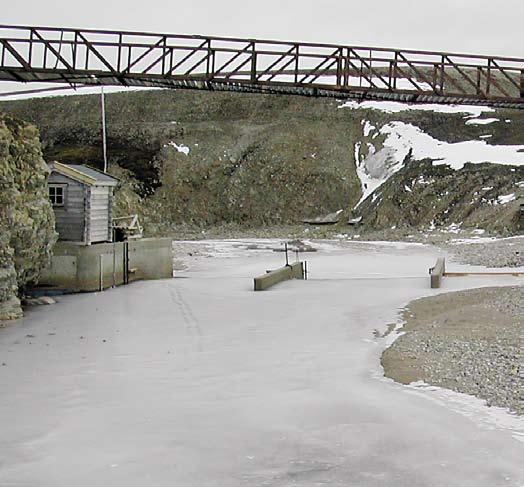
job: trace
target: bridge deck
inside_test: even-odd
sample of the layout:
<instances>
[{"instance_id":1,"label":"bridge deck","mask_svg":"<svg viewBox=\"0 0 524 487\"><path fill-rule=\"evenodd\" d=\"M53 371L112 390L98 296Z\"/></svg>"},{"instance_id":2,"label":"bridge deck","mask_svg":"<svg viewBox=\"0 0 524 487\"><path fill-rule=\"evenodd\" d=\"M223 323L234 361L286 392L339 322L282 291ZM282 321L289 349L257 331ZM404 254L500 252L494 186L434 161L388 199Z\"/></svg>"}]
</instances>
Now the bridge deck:
<instances>
[{"instance_id":1,"label":"bridge deck","mask_svg":"<svg viewBox=\"0 0 524 487\"><path fill-rule=\"evenodd\" d=\"M451 53L246 39L111 31L12 26L0 25L0 80L26 82L65 83L71 85L108 85L143 86L292 94L300 95L345 97L361 99L384 99L415 102L479 104L524 109L524 59Z\"/></svg>"}]
</instances>

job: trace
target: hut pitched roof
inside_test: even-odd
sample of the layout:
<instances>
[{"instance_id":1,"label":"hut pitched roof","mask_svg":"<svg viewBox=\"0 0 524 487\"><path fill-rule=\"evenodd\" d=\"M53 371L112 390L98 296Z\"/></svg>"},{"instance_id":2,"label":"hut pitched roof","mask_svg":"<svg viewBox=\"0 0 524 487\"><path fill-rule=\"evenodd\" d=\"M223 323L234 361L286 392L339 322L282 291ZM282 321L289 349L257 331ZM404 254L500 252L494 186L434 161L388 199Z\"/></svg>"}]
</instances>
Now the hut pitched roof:
<instances>
[{"instance_id":1,"label":"hut pitched roof","mask_svg":"<svg viewBox=\"0 0 524 487\"><path fill-rule=\"evenodd\" d=\"M49 164L51 170L77 181L92 186L117 186L120 180L100 171L85 165L64 164L55 161Z\"/></svg>"}]
</instances>

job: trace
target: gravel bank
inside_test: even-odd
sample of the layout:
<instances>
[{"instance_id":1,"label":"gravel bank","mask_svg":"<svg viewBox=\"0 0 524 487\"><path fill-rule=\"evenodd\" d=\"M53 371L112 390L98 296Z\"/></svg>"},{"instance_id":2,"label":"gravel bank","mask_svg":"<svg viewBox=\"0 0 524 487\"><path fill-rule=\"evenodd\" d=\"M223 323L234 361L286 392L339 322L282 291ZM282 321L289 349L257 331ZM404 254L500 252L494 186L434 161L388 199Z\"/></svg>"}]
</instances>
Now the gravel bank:
<instances>
[{"instance_id":1,"label":"gravel bank","mask_svg":"<svg viewBox=\"0 0 524 487\"><path fill-rule=\"evenodd\" d=\"M401 330L403 334L383 353L382 362L386 376L405 384L420 380L430 384L473 395L486 400L486 404L507 408L520 415L524 414L524 286L487 288L443 294L414 301L404 310L403 317L405 324Z\"/></svg>"},{"instance_id":2,"label":"gravel bank","mask_svg":"<svg viewBox=\"0 0 524 487\"><path fill-rule=\"evenodd\" d=\"M524 266L524 236L476 242L467 241L463 243L459 240L455 242L450 242L440 245L443 249L451 253L456 260L466 264L475 265L480 265L490 267L517 267Z\"/></svg>"}]
</instances>

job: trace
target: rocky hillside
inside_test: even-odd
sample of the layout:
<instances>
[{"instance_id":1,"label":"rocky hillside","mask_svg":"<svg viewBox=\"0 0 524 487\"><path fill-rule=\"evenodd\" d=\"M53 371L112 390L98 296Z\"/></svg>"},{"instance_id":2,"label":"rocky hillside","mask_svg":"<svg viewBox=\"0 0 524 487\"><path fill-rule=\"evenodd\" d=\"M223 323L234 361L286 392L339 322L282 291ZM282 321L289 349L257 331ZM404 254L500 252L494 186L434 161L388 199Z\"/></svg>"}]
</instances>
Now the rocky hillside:
<instances>
[{"instance_id":1,"label":"rocky hillside","mask_svg":"<svg viewBox=\"0 0 524 487\"><path fill-rule=\"evenodd\" d=\"M52 247L55 241L54 216L49 199L46 181L48 170L42 156L38 132L34 126L19 122L9 117L0 117L0 320L20 317L22 313L18 296L21 289L29 283L36 281L42 268L47 265Z\"/></svg>"},{"instance_id":2,"label":"rocky hillside","mask_svg":"<svg viewBox=\"0 0 524 487\"><path fill-rule=\"evenodd\" d=\"M523 182L524 146L524 112L465 107L411 106L388 103L367 102L359 105L338 100L266 95L154 90L111 94L106 97L109 156L115 172L125 171L125 212L138 205L150 232L169 232L181 223L203 228L226 223L254 226L291 224L337 211L344 227L347 217L362 217L361 224L368 229L402 226L420 228L446 226L480 228L505 234L519 232L515 215ZM102 158L99 97L94 95L47 98L1 103L0 109L35 123L40 128L45 158L66 162L87 163L100 167Z\"/></svg>"}]
</instances>

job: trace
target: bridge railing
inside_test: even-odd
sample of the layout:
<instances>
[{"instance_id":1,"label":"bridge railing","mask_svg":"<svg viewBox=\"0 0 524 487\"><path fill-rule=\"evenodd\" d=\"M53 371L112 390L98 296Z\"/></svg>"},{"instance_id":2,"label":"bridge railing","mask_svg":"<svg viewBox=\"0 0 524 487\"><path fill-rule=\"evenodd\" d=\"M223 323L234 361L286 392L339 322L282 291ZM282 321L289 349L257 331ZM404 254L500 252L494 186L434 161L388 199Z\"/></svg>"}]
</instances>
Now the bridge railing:
<instances>
[{"instance_id":1,"label":"bridge railing","mask_svg":"<svg viewBox=\"0 0 524 487\"><path fill-rule=\"evenodd\" d=\"M516 58L352 46L199 36L13 26L0 25L0 79L27 82L53 82L74 84L105 84L169 86L178 81L257 87L288 87L327 90L336 92L395 93L478 101L497 101L524 104L524 59Z\"/></svg>"}]
</instances>

